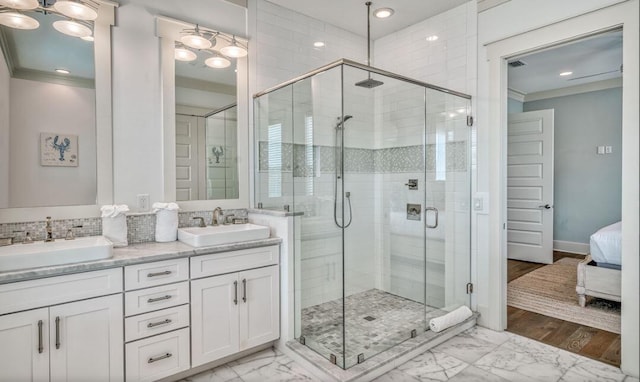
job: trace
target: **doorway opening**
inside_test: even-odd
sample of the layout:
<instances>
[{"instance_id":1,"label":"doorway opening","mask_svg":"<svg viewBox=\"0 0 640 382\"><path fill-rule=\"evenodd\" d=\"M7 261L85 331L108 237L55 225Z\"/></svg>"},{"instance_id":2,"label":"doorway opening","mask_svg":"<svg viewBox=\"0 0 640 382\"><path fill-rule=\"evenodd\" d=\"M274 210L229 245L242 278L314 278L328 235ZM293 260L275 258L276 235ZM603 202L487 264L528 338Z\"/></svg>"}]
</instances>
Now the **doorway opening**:
<instances>
[{"instance_id":1,"label":"doorway opening","mask_svg":"<svg viewBox=\"0 0 640 382\"><path fill-rule=\"evenodd\" d=\"M567 350L620 367L620 287L621 249L620 240L622 164L622 30L617 29L508 59L508 108L506 193L507 197L507 330Z\"/></svg>"}]
</instances>

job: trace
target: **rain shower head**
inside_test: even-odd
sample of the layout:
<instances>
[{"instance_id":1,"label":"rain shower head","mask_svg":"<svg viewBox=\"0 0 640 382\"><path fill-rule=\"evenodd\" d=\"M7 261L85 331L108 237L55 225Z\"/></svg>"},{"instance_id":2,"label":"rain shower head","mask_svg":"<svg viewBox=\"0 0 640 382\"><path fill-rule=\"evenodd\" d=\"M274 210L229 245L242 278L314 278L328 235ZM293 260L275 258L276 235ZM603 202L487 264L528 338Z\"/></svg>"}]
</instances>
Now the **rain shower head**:
<instances>
[{"instance_id":1,"label":"rain shower head","mask_svg":"<svg viewBox=\"0 0 640 382\"><path fill-rule=\"evenodd\" d=\"M365 3L367 10L367 66L371 66L371 49L370 26L370 14L371 0ZM368 72L368 78L359 82L355 83L355 86L363 87L369 89L374 88L378 86L383 85L383 82L377 80L371 79L371 72Z\"/></svg>"},{"instance_id":2,"label":"rain shower head","mask_svg":"<svg viewBox=\"0 0 640 382\"><path fill-rule=\"evenodd\" d=\"M363 80L356 83L355 82L355 86L363 87L368 88L370 89L384 84L383 82L370 78Z\"/></svg>"}]
</instances>

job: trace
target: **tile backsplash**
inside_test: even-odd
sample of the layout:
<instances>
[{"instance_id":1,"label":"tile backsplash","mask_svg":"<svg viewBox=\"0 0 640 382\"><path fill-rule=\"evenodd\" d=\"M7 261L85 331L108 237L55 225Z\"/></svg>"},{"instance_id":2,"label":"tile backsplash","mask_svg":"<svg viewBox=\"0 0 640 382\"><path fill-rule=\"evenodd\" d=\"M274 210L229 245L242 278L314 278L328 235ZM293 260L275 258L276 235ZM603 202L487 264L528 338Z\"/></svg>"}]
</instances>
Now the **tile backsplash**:
<instances>
[{"instance_id":1,"label":"tile backsplash","mask_svg":"<svg viewBox=\"0 0 640 382\"><path fill-rule=\"evenodd\" d=\"M102 218L83 218L81 219L72 219L52 220L52 225L54 238L65 238L68 229L73 229L75 237L91 236L102 235ZM155 227L156 217L155 213L149 213L145 214L133 214L127 216L128 243L131 244L149 242L155 241ZM0 224L0 238L9 237L14 237L18 240L22 240L28 231L33 240L39 241L44 240L45 234L45 220L40 221L11 223L6 223ZM194 217L203 217L208 224L212 222L213 211L189 211L187 212L179 212L179 227L195 226L198 222L192 219ZM224 211L224 216L233 215L236 217L247 217L247 209L229 209Z\"/></svg>"}]
</instances>

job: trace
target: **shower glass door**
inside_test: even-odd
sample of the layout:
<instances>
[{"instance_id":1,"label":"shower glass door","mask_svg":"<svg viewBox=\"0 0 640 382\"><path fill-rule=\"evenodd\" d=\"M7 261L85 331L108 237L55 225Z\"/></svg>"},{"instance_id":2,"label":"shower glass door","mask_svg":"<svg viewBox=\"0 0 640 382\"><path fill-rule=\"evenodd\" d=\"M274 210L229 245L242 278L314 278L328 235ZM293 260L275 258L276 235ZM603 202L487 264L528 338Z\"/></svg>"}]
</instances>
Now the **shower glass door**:
<instances>
[{"instance_id":1,"label":"shower glass door","mask_svg":"<svg viewBox=\"0 0 640 382\"><path fill-rule=\"evenodd\" d=\"M424 158L425 122L425 87L382 75L373 74L361 69L345 66L343 78L344 123L340 132L344 135L343 156L343 189L339 196L342 202L344 220L344 254L345 366L351 367L424 332L426 328L425 307L425 234L423 219L426 192ZM357 86L362 81L370 87Z\"/></svg>"}]
</instances>

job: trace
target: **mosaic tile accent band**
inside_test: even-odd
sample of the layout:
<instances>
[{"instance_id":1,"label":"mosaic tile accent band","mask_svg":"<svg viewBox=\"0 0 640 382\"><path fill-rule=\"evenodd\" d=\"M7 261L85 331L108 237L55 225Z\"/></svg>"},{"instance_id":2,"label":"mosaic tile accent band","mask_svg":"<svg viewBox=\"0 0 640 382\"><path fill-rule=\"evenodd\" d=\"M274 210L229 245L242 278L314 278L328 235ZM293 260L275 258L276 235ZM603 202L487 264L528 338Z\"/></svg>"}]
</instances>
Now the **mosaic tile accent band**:
<instances>
[{"instance_id":1,"label":"mosaic tile accent band","mask_svg":"<svg viewBox=\"0 0 640 382\"><path fill-rule=\"evenodd\" d=\"M73 229L75 237L92 236L102 235L102 218L84 218L82 219L72 219L52 220L53 234L54 238L65 238L68 229ZM128 243L131 244L149 242L155 241L155 227L156 217L155 213L127 215L127 229ZM45 236L45 220L40 221L9 223L0 224L0 238L13 237L20 242L28 231L33 240L38 241L44 240ZM203 217L208 224L212 222L213 211L189 211L187 212L179 212L179 227L195 226L198 222L192 219L194 217ZM233 215L240 218L247 217L247 209L230 209L224 211L224 215Z\"/></svg>"},{"instance_id":2,"label":"mosaic tile accent band","mask_svg":"<svg viewBox=\"0 0 640 382\"><path fill-rule=\"evenodd\" d=\"M387 173L410 172L437 171L438 149L435 144L427 144L426 146L420 145L380 149L345 148L344 155L344 172L359 173ZM269 143L262 141L259 145L259 171L265 172L271 170L286 172L293 172L293 177L307 177L318 176L324 172L333 172L340 153L333 146L307 146L299 144L284 143L270 147ZM456 171L463 172L467 171L467 142L463 141L446 142L444 149L444 157L446 165L446 171ZM275 159L278 163L269 165L269 149L274 150L280 148Z\"/></svg>"}]
</instances>

